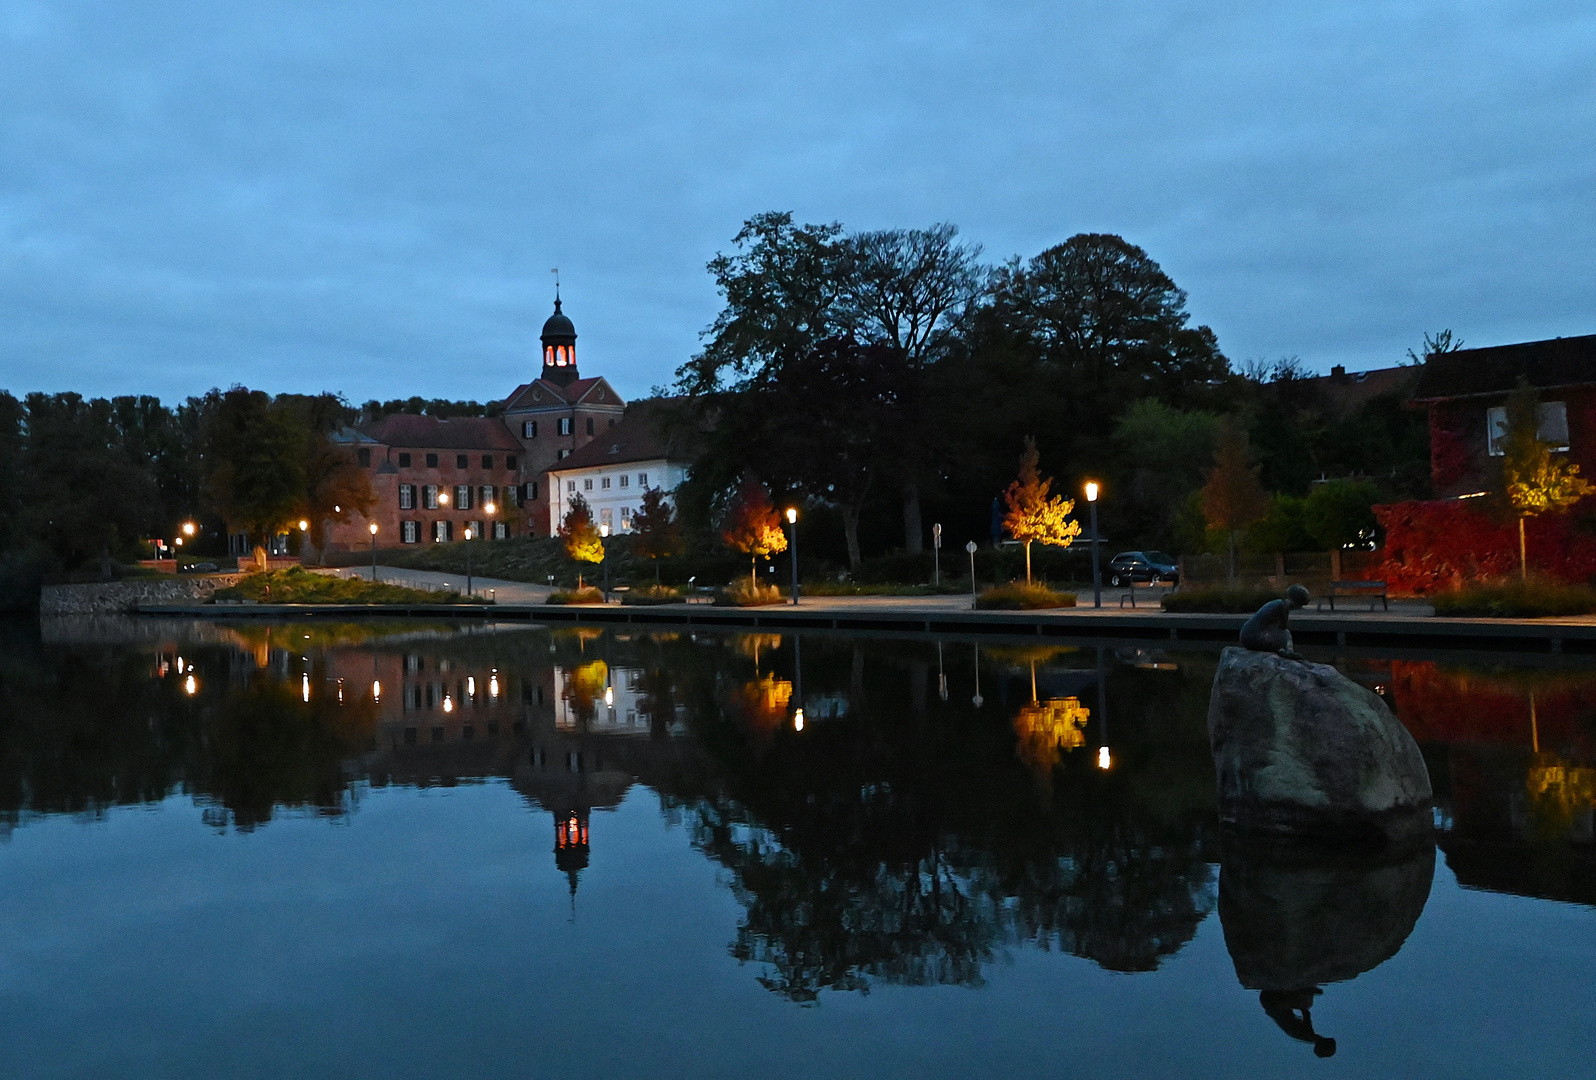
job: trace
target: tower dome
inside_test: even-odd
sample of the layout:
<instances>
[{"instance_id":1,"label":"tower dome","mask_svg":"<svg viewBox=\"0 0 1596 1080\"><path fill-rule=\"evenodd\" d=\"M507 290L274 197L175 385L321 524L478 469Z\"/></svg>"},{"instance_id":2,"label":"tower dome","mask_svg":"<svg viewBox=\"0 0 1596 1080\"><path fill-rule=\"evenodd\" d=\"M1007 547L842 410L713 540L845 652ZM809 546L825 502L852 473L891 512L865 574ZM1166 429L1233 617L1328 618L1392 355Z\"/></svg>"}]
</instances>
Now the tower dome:
<instances>
[{"instance_id":1,"label":"tower dome","mask_svg":"<svg viewBox=\"0 0 1596 1080\"><path fill-rule=\"evenodd\" d=\"M557 293L554 305L554 312L545 323L541 335L543 350L543 372L542 377L562 385L567 385L579 378L576 364L575 347L577 336L573 323L561 310L561 301Z\"/></svg>"}]
</instances>

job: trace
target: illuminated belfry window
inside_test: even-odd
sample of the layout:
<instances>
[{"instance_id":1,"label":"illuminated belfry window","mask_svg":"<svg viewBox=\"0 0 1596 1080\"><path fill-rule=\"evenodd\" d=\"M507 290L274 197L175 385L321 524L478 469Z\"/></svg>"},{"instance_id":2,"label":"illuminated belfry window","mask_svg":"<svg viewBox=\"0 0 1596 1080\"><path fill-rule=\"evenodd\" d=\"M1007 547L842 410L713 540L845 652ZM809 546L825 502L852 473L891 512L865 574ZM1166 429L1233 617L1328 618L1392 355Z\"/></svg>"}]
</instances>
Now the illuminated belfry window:
<instances>
[{"instance_id":1,"label":"illuminated belfry window","mask_svg":"<svg viewBox=\"0 0 1596 1080\"><path fill-rule=\"evenodd\" d=\"M575 350L577 336L572 321L561 311L561 302L557 292L554 312L544 325L541 336L543 351L543 377L562 385L567 385L578 377Z\"/></svg>"},{"instance_id":2,"label":"illuminated belfry window","mask_svg":"<svg viewBox=\"0 0 1596 1080\"><path fill-rule=\"evenodd\" d=\"M578 884L578 873L589 865L588 812L584 809L555 813L556 836L555 857L556 868L567 875L573 906Z\"/></svg>"}]
</instances>

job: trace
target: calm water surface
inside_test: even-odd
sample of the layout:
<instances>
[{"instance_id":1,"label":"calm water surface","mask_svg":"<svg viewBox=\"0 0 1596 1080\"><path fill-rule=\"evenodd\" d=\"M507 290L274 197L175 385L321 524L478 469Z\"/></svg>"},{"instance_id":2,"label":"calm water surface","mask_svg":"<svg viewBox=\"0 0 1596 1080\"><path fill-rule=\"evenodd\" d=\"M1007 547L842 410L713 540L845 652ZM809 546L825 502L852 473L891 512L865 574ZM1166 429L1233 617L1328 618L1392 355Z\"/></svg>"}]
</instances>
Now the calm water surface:
<instances>
[{"instance_id":1,"label":"calm water surface","mask_svg":"<svg viewBox=\"0 0 1596 1080\"><path fill-rule=\"evenodd\" d=\"M0 645L0 1077L1475 1077L1596 1075L1592 974L1596 969L1596 673L1567 663L1319 656L1384 694L1423 746L1437 792L1437 847L1375 854L1254 846L1220 835L1203 717L1218 653L984 645L948 640L382 625L242 625L92 619L8 626Z\"/></svg>"}]
</instances>

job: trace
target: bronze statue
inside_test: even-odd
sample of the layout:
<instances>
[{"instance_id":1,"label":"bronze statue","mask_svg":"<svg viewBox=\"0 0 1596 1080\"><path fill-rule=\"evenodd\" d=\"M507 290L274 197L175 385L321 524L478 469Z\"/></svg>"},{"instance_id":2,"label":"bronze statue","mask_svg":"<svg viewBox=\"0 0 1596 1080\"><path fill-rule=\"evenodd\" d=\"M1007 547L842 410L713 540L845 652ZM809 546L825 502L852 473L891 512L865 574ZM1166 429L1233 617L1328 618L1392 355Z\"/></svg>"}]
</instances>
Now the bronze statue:
<instances>
[{"instance_id":1,"label":"bronze statue","mask_svg":"<svg viewBox=\"0 0 1596 1080\"><path fill-rule=\"evenodd\" d=\"M1304 659L1295 652L1288 625L1291 609L1305 607L1311 597L1308 590L1300 584L1294 584L1287 590L1285 598L1271 601L1263 605L1240 629L1240 643L1247 650L1276 653L1288 659L1299 660Z\"/></svg>"}]
</instances>

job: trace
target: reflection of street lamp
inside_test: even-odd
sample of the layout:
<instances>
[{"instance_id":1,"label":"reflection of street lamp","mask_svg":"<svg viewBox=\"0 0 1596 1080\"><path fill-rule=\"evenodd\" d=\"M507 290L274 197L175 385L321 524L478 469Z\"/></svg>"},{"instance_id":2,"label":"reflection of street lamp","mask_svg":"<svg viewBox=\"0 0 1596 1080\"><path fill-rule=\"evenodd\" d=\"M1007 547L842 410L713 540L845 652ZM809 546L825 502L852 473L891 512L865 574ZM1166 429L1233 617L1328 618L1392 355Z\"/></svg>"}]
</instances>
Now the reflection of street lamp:
<instances>
[{"instance_id":1,"label":"reflection of street lamp","mask_svg":"<svg viewBox=\"0 0 1596 1080\"><path fill-rule=\"evenodd\" d=\"M373 522L369 524L369 530L371 538L372 568L372 574L371 579L374 584L377 580L377 536L379 529L378 523Z\"/></svg>"},{"instance_id":2,"label":"reflection of street lamp","mask_svg":"<svg viewBox=\"0 0 1596 1080\"><path fill-rule=\"evenodd\" d=\"M798 552L796 526L798 512L795 507L791 507L786 510L785 515L790 527L791 540L790 545L791 577L792 581L791 592L792 605L797 605L799 600ZM798 726L801 731L801 708L798 714L799 721Z\"/></svg>"},{"instance_id":3,"label":"reflection of street lamp","mask_svg":"<svg viewBox=\"0 0 1596 1080\"><path fill-rule=\"evenodd\" d=\"M974 645L974 670L975 692L972 698L972 704L979 709L982 705L984 700L980 692L980 685L979 681L980 669L980 661L979 644Z\"/></svg>"},{"instance_id":4,"label":"reflection of street lamp","mask_svg":"<svg viewBox=\"0 0 1596 1080\"><path fill-rule=\"evenodd\" d=\"M1099 563L1099 546L1097 512L1097 503L1100 489L1096 482L1088 482L1085 486L1085 491L1090 510L1094 604L1095 608L1101 608L1101 579Z\"/></svg>"}]
</instances>

